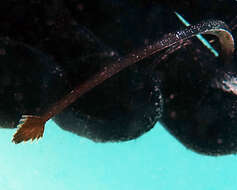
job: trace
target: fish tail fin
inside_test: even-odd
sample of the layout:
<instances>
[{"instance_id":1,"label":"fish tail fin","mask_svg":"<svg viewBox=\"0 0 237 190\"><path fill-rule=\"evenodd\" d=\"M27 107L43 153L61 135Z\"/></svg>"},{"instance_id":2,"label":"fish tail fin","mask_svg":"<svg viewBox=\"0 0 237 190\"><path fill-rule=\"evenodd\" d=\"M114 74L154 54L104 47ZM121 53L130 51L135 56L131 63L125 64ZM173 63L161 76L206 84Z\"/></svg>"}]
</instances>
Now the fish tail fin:
<instances>
[{"instance_id":1,"label":"fish tail fin","mask_svg":"<svg viewBox=\"0 0 237 190\"><path fill-rule=\"evenodd\" d=\"M19 122L18 129L14 135L12 141L13 142L16 144L20 143L23 141L27 141L31 139L32 141L36 139L38 139L37 140L43 136L44 128L46 121L42 119L42 118L38 116L28 115L22 115L22 117L20 121Z\"/></svg>"}]
</instances>

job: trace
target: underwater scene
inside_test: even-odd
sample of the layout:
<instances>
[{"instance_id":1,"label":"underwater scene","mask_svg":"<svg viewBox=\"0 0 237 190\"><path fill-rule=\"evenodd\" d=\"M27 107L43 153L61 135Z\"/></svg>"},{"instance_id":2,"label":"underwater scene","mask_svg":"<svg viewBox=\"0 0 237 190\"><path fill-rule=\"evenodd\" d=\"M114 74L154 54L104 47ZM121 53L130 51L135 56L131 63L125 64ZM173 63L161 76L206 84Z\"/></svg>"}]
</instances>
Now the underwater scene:
<instances>
[{"instance_id":1,"label":"underwater scene","mask_svg":"<svg viewBox=\"0 0 237 190\"><path fill-rule=\"evenodd\" d=\"M237 186L235 171L237 167L237 57L236 45L237 27L237 0L102 0L98 1L68 0L5 0L0 3L0 177L0 190L39 190L43 189L74 190L82 189L91 190L126 190L163 189L168 190L179 189L208 190L217 189L235 190Z\"/></svg>"}]
</instances>

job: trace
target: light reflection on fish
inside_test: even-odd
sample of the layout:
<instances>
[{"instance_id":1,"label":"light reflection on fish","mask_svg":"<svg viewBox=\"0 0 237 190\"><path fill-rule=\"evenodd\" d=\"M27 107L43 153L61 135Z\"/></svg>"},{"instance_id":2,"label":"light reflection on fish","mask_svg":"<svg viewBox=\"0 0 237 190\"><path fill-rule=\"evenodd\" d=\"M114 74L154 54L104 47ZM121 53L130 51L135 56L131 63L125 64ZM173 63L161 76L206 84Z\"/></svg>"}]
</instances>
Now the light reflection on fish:
<instances>
[{"instance_id":1,"label":"light reflection on fish","mask_svg":"<svg viewBox=\"0 0 237 190\"><path fill-rule=\"evenodd\" d=\"M65 108L74 102L81 96L122 70L166 48L168 48L174 45L182 45L182 42L199 34L208 34L217 36L221 45L222 49L222 55L226 63L230 62L232 55L234 51L234 41L232 36L227 26L223 21L215 20L208 20L210 21L205 21L198 24L189 26L184 29L171 33L160 39L140 49L137 49L125 56L117 59L113 62L107 63L107 65L101 70L99 72L83 83L75 87L71 92L66 95L60 100L53 105L43 114L39 116L29 115L23 115L18 126L18 130L14 135L12 141L17 144L23 141L33 140L41 138L43 135L45 123L50 119L60 112Z\"/></svg>"},{"instance_id":2,"label":"light reflection on fish","mask_svg":"<svg viewBox=\"0 0 237 190\"><path fill-rule=\"evenodd\" d=\"M236 73L226 72L227 73L222 73L223 77L222 76L221 80L214 80L214 83L213 81L212 86L216 88L221 89L226 92L236 95L237 95L237 82Z\"/></svg>"}]
</instances>

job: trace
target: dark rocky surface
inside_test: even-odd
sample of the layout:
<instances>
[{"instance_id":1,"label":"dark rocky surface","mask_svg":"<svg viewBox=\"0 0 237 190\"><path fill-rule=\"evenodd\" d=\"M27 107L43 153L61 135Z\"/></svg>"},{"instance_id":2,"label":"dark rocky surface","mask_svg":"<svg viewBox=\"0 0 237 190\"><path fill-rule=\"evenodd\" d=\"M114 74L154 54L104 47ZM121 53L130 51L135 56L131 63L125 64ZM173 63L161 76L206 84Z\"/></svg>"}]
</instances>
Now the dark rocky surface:
<instances>
[{"instance_id":1,"label":"dark rocky surface","mask_svg":"<svg viewBox=\"0 0 237 190\"><path fill-rule=\"evenodd\" d=\"M208 19L220 19L226 22L232 29L233 36L237 36L236 1L199 0L185 1L167 1L103 0L99 1L59 0L44 1L38 0L12 1L8 0L0 3L0 44L1 48L0 63L0 123L1 127L8 128L16 127L17 122L22 114L39 114L64 95L76 85L86 80L93 75L106 63L126 54L135 48L141 47L150 42L184 26L177 18L173 12L177 11L192 23ZM236 96L216 86L216 81L221 81L227 72L235 79L236 67L236 51L231 66L225 66L221 60L214 57L197 39L193 39L185 46L163 59L161 55L165 55L165 51L144 60L121 72L86 94L54 118L57 124L64 129L93 140L102 142L111 141L123 141L136 138L151 129L158 120L182 143L187 147L201 153L214 155L235 153L237 149L236 108ZM219 45L216 38L212 45L219 50ZM210 40L214 38L206 36Z\"/></svg>"}]
</instances>

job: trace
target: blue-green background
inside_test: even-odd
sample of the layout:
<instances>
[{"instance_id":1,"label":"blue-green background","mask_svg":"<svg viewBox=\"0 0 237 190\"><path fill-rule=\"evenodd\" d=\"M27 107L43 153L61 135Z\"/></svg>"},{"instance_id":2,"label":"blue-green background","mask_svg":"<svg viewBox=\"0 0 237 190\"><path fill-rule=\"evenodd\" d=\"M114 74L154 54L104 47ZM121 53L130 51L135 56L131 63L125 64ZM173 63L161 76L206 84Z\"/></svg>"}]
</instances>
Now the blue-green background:
<instances>
[{"instance_id":1,"label":"blue-green background","mask_svg":"<svg viewBox=\"0 0 237 190\"><path fill-rule=\"evenodd\" d=\"M150 132L135 140L123 143L95 143L86 139L62 130L50 120L46 126L44 137L40 141L31 143L24 143L17 145L10 142L15 130L4 129L0 129L0 190L61 190L167 190L236 190L237 186L237 177L236 173L237 165L237 157L233 155L218 157L212 157L200 155L187 149L182 145L173 137L158 123Z\"/></svg>"}]
</instances>

